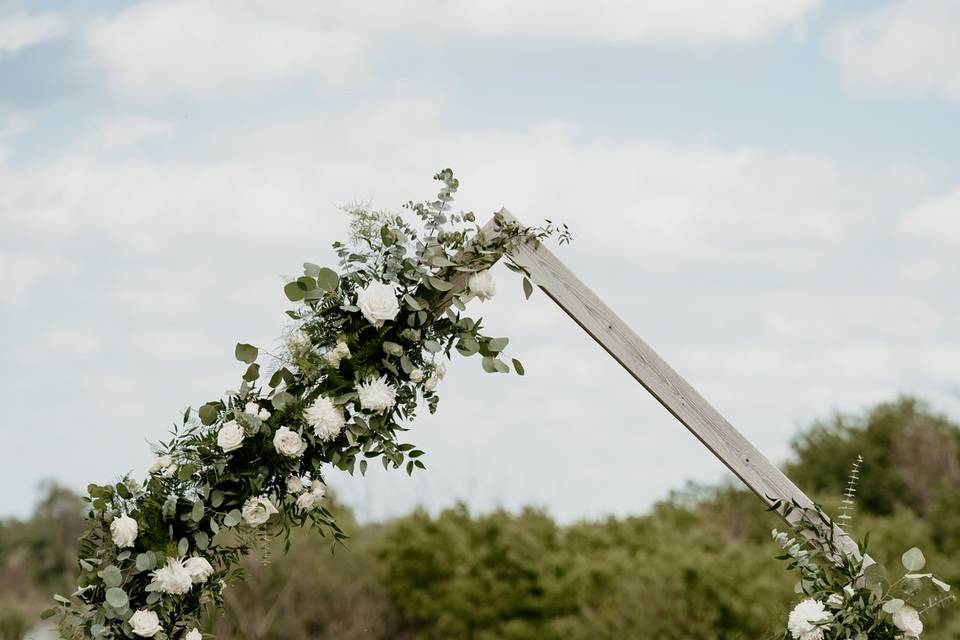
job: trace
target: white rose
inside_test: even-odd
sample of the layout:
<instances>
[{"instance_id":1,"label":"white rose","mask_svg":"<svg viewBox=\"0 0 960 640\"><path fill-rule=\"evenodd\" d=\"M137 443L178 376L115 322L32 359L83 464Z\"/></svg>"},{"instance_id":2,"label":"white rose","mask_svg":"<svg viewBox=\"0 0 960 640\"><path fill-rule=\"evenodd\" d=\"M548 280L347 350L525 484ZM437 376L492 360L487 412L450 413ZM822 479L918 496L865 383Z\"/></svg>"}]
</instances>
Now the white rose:
<instances>
[{"instance_id":1,"label":"white rose","mask_svg":"<svg viewBox=\"0 0 960 640\"><path fill-rule=\"evenodd\" d=\"M196 628L194 628L184 636L184 640L202 640L202 633Z\"/></svg>"},{"instance_id":2,"label":"white rose","mask_svg":"<svg viewBox=\"0 0 960 640\"><path fill-rule=\"evenodd\" d=\"M923 630L923 624L920 618L918 611L910 605L904 604L892 616L894 625L905 633L906 638L918 638L921 634Z\"/></svg>"},{"instance_id":3,"label":"white rose","mask_svg":"<svg viewBox=\"0 0 960 640\"><path fill-rule=\"evenodd\" d=\"M148 467L148 472L152 474L158 473L173 463L172 457L168 455L163 455L154 459L149 468Z\"/></svg>"},{"instance_id":4,"label":"white rose","mask_svg":"<svg viewBox=\"0 0 960 640\"><path fill-rule=\"evenodd\" d=\"M276 431L273 440L274 448L281 454L290 457L298 457L302 456L307 447L306 443L297 432L293 431L284 425Z\"/></svg>"},{"instance_id":5,"label":"white rose","mask_svg":"<svg viewBox=\"0 0 960 640\"><path fill-rule=\"evenodd\" d=\"M306 421L312 427L315 434L321 441L331 441L339 435L346 423L342 409L333 404L331 400L324 396L319 396L305 412Z\"/></svg>"},{"instance_id":6,"label":"white rose","mask_svg":"<svg viewBox=\"0 0 960 640\"><path fill-rule=\"evenodd\" d=\"M490 299L496 294L496 284L489 269L474 273L468 278L468 291L471 296L476 297L483 301Z\"/></svg>"},{"instance_id":7,"label":"white rose","mask_svg":"<svg viewBox=\"0 0 960 640\"><path fill-rule=\"evenodd\" d=\"M395 405L397 389L392 385L387 382L386 374L378 378L368 378L366 382L360 384L357 388L357 392L361 406L364 410L376 412L382 412L387 410Z\"/></svg>"},{"instance_id":8,"label":"white rose","mask_svg":"<svg viewBox=\"0 0 960 640\"><path fill-rule=\"evenodd\" d=\"M788 623L788 629L795 640L823 640L823 629L817 623L829 620L832 616L821 602L811 599L806 599L797 604L793 611L789 614Z\"/></svg>"},{"instance_id":9,"label":"white rose","mask_svg":"<svg viewBox=\"0 0 960 640\"><path fill-rule=\"evenodd\" d=\"M152 580L147 589L169 594L180 595L189 592L194 582L190 572L185 565L182 559L176 558L168 558L165 566L152 572Z\"/></svg>"},{"instance_id":10,"label":"white rose","mask_svg":"<svg viewBox=\"0 0 960 640\"><path fill-rule=\"evenodd\" d=\"M262 408L256 403L250 402L245 405L244 412L245 413L258 417L260 420L265 421L271 416L271 412L264 408Z\"/></svg>"},{"instance_id":11,"label":"white rose","mask_svg":"<svg viewBox=\"0 0 960 640\"><path fill-rule=\"evenodd\" d=\"M110 524L111 535L116 546L121 548L126 547L133 547L139 530L137 521L128 515L124 514L114 519Z\"/></svg>"},{"instance_id":12,"label":"white rose","mask_svg":"<svg viewBox=\"0 0 960 640\"><path fill-rule=\"evenodd\" d=\"M200 583L204 582L214 573L214 569L209 561L202 557L196 556L187 559L183 564L190 575L193 583Z\"/></svg>"},{"instance_id":13,"label":"white rose","mask_svg":"<svg viewBox=\"0 0 960 640\"><path fill-rule=\"evenodd\" d=\"M217 437L217 443L224 452L230 452L242 447L245 434L243 429L236 421L232 420L223 425L219 431Z\"/></svg>"},{"instance_id":14,"label":"white rose","mask_svg":"<svg viewBox=\"0 0 960 640\"><path fill-rule=\"evenodd\" d=\"M324 358L331 367L338 368L342 359L347 359L351 357L351 353L347 344L343 341L339 340L334 347L329 352L324 355Z\"/></svg>"},{"instance_id":15,"label":"white rose","mask_svg":"<svg viewBox=\"0 0 960 640\"><path fill-rule=\"evenodd\" d=\"M427 379L427 380L424 384L424 389L429 392L434 391L438 385L440 379L435 375Z\"/></svg>"},{"instance_id":16,"label":"white rose","mask_svg":"<svg viewBox=\"0 0 960 640\"><path fill-rule=\"evenodd\" d=\"M395 319L399 312L400 308L396 293L396 285L378 282L371 282L357 295L357 305L365 318L375 327L380 327L386 321Z\"/></svg>"},{"instance_id":17,"label":"white rose","mask_svg":"<svg viewBox=\"0 0 960 640\"><path fill-rule=\"evenodd\" d=\"M423 380L425 374L423 370L419 368L415 368L409 373L409 378L412 382L417 383Z\"/></svg>"},{"instance_id":18,"label":"white rose","mask_svg":"<svg viewBox=\"0 0 960 640\"><path fill-rule=\"evenodd\" d=\"M300 477L290 475L286 481L286 485L288 493L295 494L299 494L305 490L305 486L303 481Z\"/></svg>"},{"instance_id":19,"label":"white rose","mask_svg":"<svg viewBox=\"0 0 960 640\"><path fill-rule=\"evenodd\" d=\"M144 637L152 637L162 631L157 614L155 612L147 610L138 610L130 617L128 621L134 633L139 636Z\"/></svg>"},{"instance_id":20,"label":"white rose","mask_svg":"<svg viewBox=\"0 0 960 640\"><path fill-rule=\"evenodd\" d=\"M321 482L316 482L311 490L299 496L297 500L297 506L303 511L309 511L316 507L319 502L325 497L325 487Z\"/></svg>"},{"instance_id":21,"label":"white rose","mask_svg":"<svg viewBox=\"0 0 960 640\"><path fill-rule=\"evenodd\" d=\"M278 513L277 510L267 497L260 496L250 498L245 502L242 508L242 516L244 521L251 526L259 526L267 522L271 515Z\"/></svg>"}]
</instances>

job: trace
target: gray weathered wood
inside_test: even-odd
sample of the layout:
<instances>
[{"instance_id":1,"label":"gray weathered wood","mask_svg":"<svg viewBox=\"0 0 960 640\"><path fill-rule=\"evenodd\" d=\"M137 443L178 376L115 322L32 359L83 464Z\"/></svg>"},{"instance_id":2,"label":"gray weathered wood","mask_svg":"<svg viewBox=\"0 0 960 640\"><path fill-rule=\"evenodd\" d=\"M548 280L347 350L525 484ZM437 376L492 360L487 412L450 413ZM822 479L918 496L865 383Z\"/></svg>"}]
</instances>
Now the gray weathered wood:
<instances>
[{"instance_id":1,"label":"gray weathered wood","mask_svg":"<svg viewBox=\"0 0 960 640\"><path fill-rule=\"evenodd\" d=\"M519 265L528 270L536 284L644 387L742 481L769 506L777 499L786 502L795 501L803 506L812 506L812 501L740 433L682 377L675 371L642 339L550 251L537 241L518 246L510 257ZM838 529L836 534L846 552L859 556L856 543ZM488 236L496 231L495 218L482 229ZM516 222L512 216L504 210L498 214L507 222ZM455 291L463 288L464 283L456 282Z\"/></svg>"}]
</instances>

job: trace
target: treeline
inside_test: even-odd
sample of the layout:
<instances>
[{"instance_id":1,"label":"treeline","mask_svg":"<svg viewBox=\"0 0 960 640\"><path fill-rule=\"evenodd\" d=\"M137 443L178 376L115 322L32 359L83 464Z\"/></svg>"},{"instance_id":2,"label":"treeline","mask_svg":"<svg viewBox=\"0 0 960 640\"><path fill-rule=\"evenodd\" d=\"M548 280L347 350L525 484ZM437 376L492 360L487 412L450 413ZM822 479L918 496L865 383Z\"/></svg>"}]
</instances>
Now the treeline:
<instances>
[{"instance_id":1,"label":"treeline","mask_svg":"<svg viewBox=\"0 0 960 640\"><path fill-rule=\"evenodd\" d=\"M542 510L474 515L461 505L433 517L422 511L383 525L357 527L348 508L338 507L342 523L354 536L343 550L303 531L296 534L289 554L275 548L266 561L254 558L246 563L249 581L229 587L226 609L206 626L220 637L250 640L365 639L580 640L637 638L699 640L777 638L793 598L794 577L778 564L769 532L780 521L764 511L753 494L731 487L689 487L660 502L647 515L560 526ZM882 563L896 563L902 551L914 545L924 549L931 567L953 584L960 584L960 428L914 399L904 398L855 416L837 415L814 425L796 440L788 473L829 508L836 506L852 462L861 453L865 459L852 533L872 530L871 554ZM0 640L20 639L53 590L69 590L73 543L80 526L76 497L52 485L32 520L0 525ZM960 638L960 606L932 612L925 639Z\"/></svg>"}]
</instances>

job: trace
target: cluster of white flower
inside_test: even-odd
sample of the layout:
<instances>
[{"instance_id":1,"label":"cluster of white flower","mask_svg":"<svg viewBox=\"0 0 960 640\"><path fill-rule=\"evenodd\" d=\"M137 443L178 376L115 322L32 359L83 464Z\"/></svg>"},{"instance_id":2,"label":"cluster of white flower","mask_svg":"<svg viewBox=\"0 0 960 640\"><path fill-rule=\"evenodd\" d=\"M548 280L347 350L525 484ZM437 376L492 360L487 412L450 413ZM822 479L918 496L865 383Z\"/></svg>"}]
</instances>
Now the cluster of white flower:
<instances>
[{"instance_id":1,"label":"cluster of white flower","mask_svg":"<svg viewBox=\"0 0 960 640\"><path fill-rule=\"evenodd\" d=\"M270 411L254 402L249 402L245 404L244 413L246 414L255 417L262 421L268 420L272 414Z\"/></svg>"},{"instance_id":2,"label":"cluster of white flower","mask_svg":"<svg viewBox=\"0 0 960 640\"><path fill-rule=\"evenodd\" d=\"M373 281L367 284L365 288L358 293L357 300L357 306L370 324L376 327L381 327L385 322L394 320L399 313L400 309L397 293L397 285Z\"/></svg>"},{"instance_id":3,"label":"cluster of white flower","mask_svg":"<svg viewBox=\"0 0 960 640\"><path fill-rule=\"evenodd\" d=\"M199 556L195 556L187 559L177 558L169 558L164 566L151 573L152 581L146 590L175 595L181 595L189 592L193 585L204 582L215 572L209 561Z\"/></svg>"},{"instance_id":4,"label":"cluster of white flower","mask_svg":"<svg viewBox=\"0 0 960 640\"><path fill-rule=\"evenodd\" d=\"M273 443L276 450L282 455L290 457L301 457L307 448L307 444L300 434L286 426L282 426L274 433Z\"/></svg>"},{"instance_id":5,"label":"cluster of white flower","mask_svg":"<svg viewBox=\"0 0 960 640\"><path fill-rule=\"evenodd\" d=\"M217 444L225 453L233 451L242 447L245 436L244 428L234 420L230 420L222 425L217 435Z\"/></svg>"},{"instance_id":6,"label":"cluster of white flower","mask_svg":"<svg viewBox=\"0 0 960 640\"><path fill-rule=\"evenodd\" d=\"M266 496L256 496L246 500L242 508L241 512L243 520L249 525L255 527L265 524L271 516L278 513L278 511L271 501Z\"/></svg>"},{"instance_id":7,"label":"cluster of white flower","mask_svg":"<svg viewBox=\"0 0 960 640\"><path fill-rule=\"evenodd\" d=\"M496 294L496 284L493 278L491 271L488 269L471 274L468 280L467 289L467 299L475 297L483 301L490 299Z\"/></svg>"},{"instance_id":8,"label":"cluster of white flower","mask_svg":"<svg viewBox=\"0 0 960 640\"><path fill-rule=\"evenodd\" d=\"M823 640L824 635L822 623L829 621L832 617L831 613L827 611L823 603L813 599L806 599L798 603L789 615L788 622L788 629L795 640Z\"/></svg>"},{"instance_id":9,"label":"cluster of white flower","mask_svg":"<svg viewBox=\"0 0 960 640\"><path fill-rule=\"evenodd\" d=\"M314 433L319 440L327 442L336 438L341 432L345 424L345 419L342 408L338 407L327 396L320 396L306 409L305 414L306 421L313 429Z\"/></svg>"},{"instance_id":10,"label":"cluster of white flower","mask_svg":"<svg viewBox=\"0 0 960 640\"><path fill-rule=\"evenodd\" d=\"M296 504L299 509L304 512L312 510L318 506L325 496L325 487L320 481L314 481L297 497Z\"/></svg>"},{"instance_id":11,"label":"cluster of white flower","mask_svg":"<svg viewBox=\"0 0 960 640\"><path fill-rule=\"evenodd\" d=\"M343 340L338 340L336 344L324 357L325 361L333 368L339 368L341 361L351 357L351 353L348 345Z\"/></svg>"},{"instance_id":12,"label":"cluster of white flower","mask_svg":"<svg viewBox=\"0 0 960 640\"><path fill-rule=\"evenodd\" d=\"M170 455L160 455L151 464L147 471L151 474L158 474L164 477L172 477L177 470L178 466Z\"/></svg>"},{"instance_id":13,"label":"cluster of white flower","mask_svg":"<svg viewBox=\"0 0 960 640\"><path fill-rule=\"evenodd\" d=\"M139 526L136 520L125 514L123 514L112 521L110 525L110 529L114 544L119 548L133 547L136 538L139 532Z\"/></svg>"}]
</instances>

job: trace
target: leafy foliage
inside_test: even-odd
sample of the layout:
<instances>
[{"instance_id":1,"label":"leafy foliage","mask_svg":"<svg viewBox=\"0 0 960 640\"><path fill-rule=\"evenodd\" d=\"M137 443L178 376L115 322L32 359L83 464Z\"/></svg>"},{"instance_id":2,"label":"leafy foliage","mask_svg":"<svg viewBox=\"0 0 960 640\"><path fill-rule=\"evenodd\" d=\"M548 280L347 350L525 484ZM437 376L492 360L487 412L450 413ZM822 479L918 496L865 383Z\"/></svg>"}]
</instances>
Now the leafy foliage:
<instances>
[{"instance_id":1,"label":"leafy foliage","mask_svg":"<svg viewBox=\"0 0 960 640\"><path fill-rule=\"evenodd\" d=\"M422 401L434 412L438 401L436 389L451 354L480 355L483 368L493 373L510 371L501 357L509 340L484 334L481 321L466 314L467 302L475 295L474 278L520 244L557 236L562 243L571 239L566 227L525 228L497 213L493 226L481 230L472 213L451 213L451 203L459 183L448 168L434 176L442 185L436 200L407 204L408 216L351 207L351 241L333 244L339 259L338 271L305 262L303 275L283 287L296 308L287 312L298 324L290 333L286 354L272 355L252 344L237 343L234 356L246 366L238 390L185 413L169 440L157 446L159 457L144 483L125 477L113 484L88 486L87 528L80 539L78 588L70 597L56 596L59 606L45 615L57 617L62 635L68 638L154 637L158 640L183 637L195 627L204 608L223 606L225 587L243 578L238 562L277 536L289 544L292 530L306 526L338 542L347 537L323 500L323 475L329 468L365 472L368 462L378 459L385 468L423 469L422 451L401 439ZM209 562L212 569L183 577L183 560ZM130 620L138 610L158 620L139 627ZM266 376L259 360L271 357L272 373Z\"/></svg>"}]
</instances>

